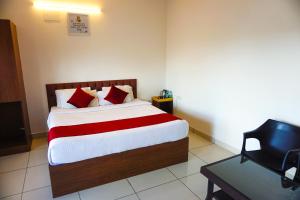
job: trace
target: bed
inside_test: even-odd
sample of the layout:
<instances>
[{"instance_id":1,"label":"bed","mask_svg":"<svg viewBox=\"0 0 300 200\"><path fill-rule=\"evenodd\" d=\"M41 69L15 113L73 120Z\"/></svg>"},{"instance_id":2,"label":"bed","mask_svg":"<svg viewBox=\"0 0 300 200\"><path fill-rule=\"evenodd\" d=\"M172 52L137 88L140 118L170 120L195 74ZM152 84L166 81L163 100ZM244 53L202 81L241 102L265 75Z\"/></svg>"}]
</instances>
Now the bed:
<instances>
[{"instance_id":1,"label":"bed","mask_svg":"<svg viewBox=\"0 0 300 200\"><path fill-rule=\"evenodd\" d=\"M188 124L183 120L174 120L149 126L118 130L111 130L101 133L68 137L56 138L50 142L48 152L49 168L53 197L57 197L92 187L122 179L175 164L188 161ZM137 79L127 79L125 80L103 81L73 83L53 84L47 84L46 86L48 101L48 105L50 112L48 120L48 125L50 129L57 127L76 125L89 125L98 122L105 122L115 123L118 128L118 121L122 122L120 126L126 124L134 124L133 121L123 121L126 120L150 118L152 116L163 116L164 112L154 107L148 102L142 101L137 99L129 103L118 105L77 109L60 109L56 107L56 103L55 90L60 89L76 88L77 86L100 90L104 87L114 85L129 85L132 87L135 99L137 96Z\"/></svg>"}]
</instances>

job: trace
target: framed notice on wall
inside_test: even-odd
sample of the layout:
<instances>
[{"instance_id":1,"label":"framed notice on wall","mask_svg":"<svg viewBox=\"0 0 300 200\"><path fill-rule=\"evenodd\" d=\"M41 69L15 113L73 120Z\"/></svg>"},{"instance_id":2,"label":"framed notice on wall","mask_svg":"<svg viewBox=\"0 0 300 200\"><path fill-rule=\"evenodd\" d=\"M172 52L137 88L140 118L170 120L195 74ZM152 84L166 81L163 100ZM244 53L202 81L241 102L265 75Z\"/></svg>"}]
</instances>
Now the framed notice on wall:
<instances>
[{"instance_id":1,"label":"framed notice on wall","mask_svg":"<svg viewBox=\"0 0 300 200\"><path fill-rule=\"evenodd\" d=\"M68 31L70 35L88 35L90 34L89 25L89 20L88 15L79 14L69 13L68 13Z\"/></svg>"}]
</instances>

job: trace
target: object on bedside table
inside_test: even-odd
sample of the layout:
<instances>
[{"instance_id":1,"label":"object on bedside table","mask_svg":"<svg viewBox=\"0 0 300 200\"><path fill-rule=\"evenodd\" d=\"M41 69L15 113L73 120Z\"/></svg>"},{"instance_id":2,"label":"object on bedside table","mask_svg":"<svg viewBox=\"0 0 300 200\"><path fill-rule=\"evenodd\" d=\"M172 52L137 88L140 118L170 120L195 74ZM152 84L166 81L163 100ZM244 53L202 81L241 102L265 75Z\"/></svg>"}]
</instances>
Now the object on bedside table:
<instances>
[{"instance_id":1,"label":"object on bedside table","mask_svg":"<svg viewBox=\"0 0 300 200\"><path fill-rule=\"evenodd\" d=\"M154 96L153 98L152 96L152 105L170 114L173 114L173 98L162 98L158 96Z\"/></svg>"}]
</instances>

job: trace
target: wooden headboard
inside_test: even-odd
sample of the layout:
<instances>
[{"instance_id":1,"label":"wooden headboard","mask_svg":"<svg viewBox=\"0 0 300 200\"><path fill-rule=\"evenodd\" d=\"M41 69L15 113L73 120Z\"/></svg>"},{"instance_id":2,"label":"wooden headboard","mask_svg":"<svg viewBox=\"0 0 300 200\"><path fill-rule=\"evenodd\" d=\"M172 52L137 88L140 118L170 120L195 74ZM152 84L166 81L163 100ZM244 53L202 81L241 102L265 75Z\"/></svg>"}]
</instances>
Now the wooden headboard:
<instances>
[{"instance_id":1,"label":"wooden headboard","mask_svg":"<svg viewBox=\"0 0 300 200\"><path fill-rule=\"evenodd\" d=\"M48 106L49 110L50 110L52 106L56 106L57 104L56 99L55 90L62 89L67 89L76 88L77 86L84 87L91 87L92 90L96 90L101 91L103 86L104 87L108 87L114 85L129 85L133 88L134 97L137 98L137 79L126 79L122 80L118 80L98 81L84 82L64 83L50 84L46 84L47 97L48 101Z\"/></svg>"}]
</instances>

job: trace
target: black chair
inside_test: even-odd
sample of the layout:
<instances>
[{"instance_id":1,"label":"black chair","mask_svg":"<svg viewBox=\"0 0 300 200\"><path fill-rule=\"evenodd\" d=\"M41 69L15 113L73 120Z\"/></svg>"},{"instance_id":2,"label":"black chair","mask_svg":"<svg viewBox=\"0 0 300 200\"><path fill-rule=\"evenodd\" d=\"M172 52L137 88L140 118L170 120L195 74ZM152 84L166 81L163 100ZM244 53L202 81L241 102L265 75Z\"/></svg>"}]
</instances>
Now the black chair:
<instances>
[{"instance_id":1,"label":"black chair","mask_svg":"<svg viewBox=\"0 0 300 200\"><path fill-rule=\"evenodd\" d=\"M299 177L300 161L300 127L295 126L290 124L269 119L265 123L255 130L250 132L244 133L243 147L241 153L242 157L248 158L258 163L279 173L284 175L285 171L292 167L297 167L296 177ZM245 151L246 141L249 138L255 138L260 141L261 149L259 150L249 151Z\"/></svg>"}]
</instances>

